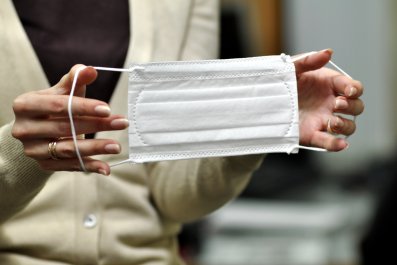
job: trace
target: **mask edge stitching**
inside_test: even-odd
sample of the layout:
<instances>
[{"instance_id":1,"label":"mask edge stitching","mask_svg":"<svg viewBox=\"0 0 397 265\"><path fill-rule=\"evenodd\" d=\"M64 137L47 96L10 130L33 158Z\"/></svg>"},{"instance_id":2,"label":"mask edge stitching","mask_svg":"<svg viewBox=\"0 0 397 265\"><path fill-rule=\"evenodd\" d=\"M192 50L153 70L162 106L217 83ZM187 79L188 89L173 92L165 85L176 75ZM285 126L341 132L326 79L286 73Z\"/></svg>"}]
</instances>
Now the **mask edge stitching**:
<instances>
[{"instance_id":1,"label":"mask edge stitching","mask_svg":"<svg viewBox=\"0 0 397 265\"><path fill-rule=\"evenodd\" d=\"M288 82L284 81L284 83L287 89L288 93L290 97L290 103L292 110L289 126L284 136L287 136L291 131L293 126L295 114L296 114L295 103L292 91L290 85L289 86Z\"/></svg>"},{"instance_id":2,"label":"mask edge stitching","mask_svg":"<svg viewBox=\"0 0 397 265\"><path fill-rule=\"evenodd\" d=\"M243 152L247 154L260 153L279 152L283 152L287 153L288 148L292 146L290 145L296 146L290 142L289 144L285 144L274 147L258 146L252 147L246 148L248 147L239 148L241 147L233 148L233 147L227 150L202 151L178 151L171 154L154 154L150 153L142 154L143 153L130 156L134 160L141 160L147 158L154 159L153 162L157 159L164 159L166 160L179 159L179 157L186 157L186 154L188 154L190 159L199 157L203 157L212 156L210 157L219 156L232 155L237 152L238 153ZM297 137L291 137L292 139ZM152 161L151 159L147 161Z\"/></svg>"},{"instance_id":3,"label":"mask edge stitching","mask_svg":"<svg viewBox=\"0 0 397 265\"><path fill-rule=\"evenodd\" d=\"M138 95L136 95L135 104L134 102L132 116L134 126L136 133L136 135L143 145L147 145L147 144L143 138L140 132L137 119L137 111L138 101L140 100L143 90L144 92L144 87L140 87L139 90Z\"/></svg>"}]
</instances>

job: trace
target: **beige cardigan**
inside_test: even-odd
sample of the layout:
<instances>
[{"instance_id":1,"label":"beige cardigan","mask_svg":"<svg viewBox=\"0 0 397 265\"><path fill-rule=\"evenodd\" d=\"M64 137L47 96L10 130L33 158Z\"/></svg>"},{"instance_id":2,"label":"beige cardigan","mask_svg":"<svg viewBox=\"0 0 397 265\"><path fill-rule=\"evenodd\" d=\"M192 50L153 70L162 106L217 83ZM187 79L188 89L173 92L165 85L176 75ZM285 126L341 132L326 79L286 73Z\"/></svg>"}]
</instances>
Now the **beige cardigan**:
<instances>
[{"instance_id":1,"label":"beige cardigan","mask_svg":"<svg viewBox=\"0 0 397 265\"><path fill-rule=\"evenodd\" d=\"M32 90L43 89L49 86L42 68L19 21L11 0L0 0L0 7L0 156L0 264L49 264L110 264L115 265L130 264L181 264L176 239L181 223L199 218L213 211L239 194L248 181L251 173L261 162L261 156L191 160L133 165L129 164L114 168L109 178L96 174L86 174L78 172L43 172L34 161L24 156L21 143L13 138L10 133L13 119L12 100L20 94ZM218 28L217 21L218 2L214 0L130 0L130 7L132 36L126 63L168 60L206 59L216 57ZM125 100L127 96L126 77L124 73L116 89L110 105L114 113L127 113ZM118 161L128 157L127 131L98 133L97 137L118 139L124 148L121 154L100 158L109 161Z\"/></svg>"}]
</instances>

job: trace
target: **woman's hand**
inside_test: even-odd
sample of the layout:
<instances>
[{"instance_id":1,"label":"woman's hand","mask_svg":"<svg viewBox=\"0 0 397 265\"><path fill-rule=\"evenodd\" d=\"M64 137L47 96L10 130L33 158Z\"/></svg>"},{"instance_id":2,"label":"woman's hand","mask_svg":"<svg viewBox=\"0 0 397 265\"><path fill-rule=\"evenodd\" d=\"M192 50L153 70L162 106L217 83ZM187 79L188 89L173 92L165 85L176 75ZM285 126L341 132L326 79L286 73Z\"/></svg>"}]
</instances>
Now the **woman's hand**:
<instances>
[{"instance_id":1,"label":"woman's hand","mask_svg":"<svg viewBox=\"0 0 397 265\"><path fill-rule=\"evenodd\" d=\"M337 135L352 135L357 127L354 121L334 114L339 113L356 116L362 113L364 109L364 104L359 98L363 92L363 87L361 83L346 76L336 71L323 67L331 58L332 50L325 50L299 60L295 62L296 71L298 86L298 96L300 120L300 144L310 146L324 148L330 151L339 151L348 147L347 141L343 138L338 138Z\"/></svg>"},{"instance_id":2,"label":"woman's hand","mask_svg":"<svg viewBox=\"0 0 397 265\"><path fill-rule=\"evenodd\" d=\"M12 135L23 143L25 154L38 161L39 165L45 170L56 171L81 171L71 136L71 131L67 108L69 95L75 73L83 65L76 65L54 87L21 95L15 99L13 106L15 117L15 121L12 131ZM112 115L108 104L97 100L84 98L86 86L94 81L97 76L96 70L90 66L80 72L72 107L76 132L79 135L112 130L122 130L128 127L128 121L123 115ZM110 171L109 165L104 162L89 157L101 154L118 154L122 149L117 141L109 139L80 139L77 143L87 171L108 175ZM56 141L55 152L58 160L51 156L49 143Z\"/></svg>"}]
</instances>

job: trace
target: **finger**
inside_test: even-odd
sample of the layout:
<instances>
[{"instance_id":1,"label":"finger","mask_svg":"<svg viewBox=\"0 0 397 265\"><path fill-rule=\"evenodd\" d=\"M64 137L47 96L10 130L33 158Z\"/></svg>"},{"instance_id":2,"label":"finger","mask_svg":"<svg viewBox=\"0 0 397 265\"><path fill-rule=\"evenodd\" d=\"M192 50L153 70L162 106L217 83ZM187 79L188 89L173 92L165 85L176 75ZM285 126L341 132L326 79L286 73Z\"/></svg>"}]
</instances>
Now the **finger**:
<instances>
[{"instance_id":1,"label":"finger","mask_svg":"<svg viewBox=\"0 0 397 265\"><path fill-rule=\"evenodd\" d=\"M354 121L338 116L333 116L329 121L327 125L327 130L329 133L336 134L340 134L348 136L354 133L356 129L356 125Z\"/></svg>"},{"instance_id":2,"label":"finger","mask_svg":"<svg viewBox=\"0 0 397 265\"><path fill-rule=\"evenodd\" d=\"M88 85L95 81L97 77L97 71L93 67L89 67L81 64L76 64L78 65L73 66L69 72L63 76L59 82L54 86L50 88L42 90L37 91L38 94L53 95L69 95L70 93L75 75L78 73L78 77L76 85L76 89L74 95L77 96L85 96L85 91L86 85Z\"/></svg>"},{"instance_id":3,"label":"finger","mask_svg":"<svg viewBox=\"0 0 397 265\"><path fill-rule=\"evenodd\" d=\"M70 159L54 160L49 159L45 160L38 161L38 162L42 169L49 171L82 171L80 164L78 159ZM110 168L108 164L102 161L93 159L88 157L84 157L83 161L87 171L104 175L110 175Z\"/></svg>"},{"instance_id":4,"label":"finger","mask_svg":"<svg viewBox=\"0 0 397 265\"><path fill-rule=\"evenodd\" d=\"M88 139L86 140L78 140L78 146L80 154L83 157L99 155L112 154L117 154L121 152L121 147L119 143L113 140L107 139ZM29 157L33 158L37 160L45 160L51 158L51 156L49 153L49 140L36 140L34 141L29 141L24 144L25 155ZM57 141L55 146L54 151L56 155L59 159L68 159L77 157L75 147L72 139L63 139Z\"/></svg>"},{"instance_id":5,"label":"finger","mask_svg":"<svg viewBox=\"0 0 397 265\"><path fill-rule=\"evenodd\" d=\"M348 144L346 140L345 139L337 138L336 136L326 133L327 132L316 131L313 136L312 138L311 145L315 147L323 148L329 151L333 151L335 152L343 150L347 148Z\"/></svg>"},{"instance_id":6,"label":"finger","mask_svg":"<svg viewBox=\"0 0 397 265\"><path fill-rule=\"evenodd\" d=\"M336 94L343 95L348 98L353 99L355 99L359 97L363 94L363 87L361 83L361 82L352 79L348 77L341 74L333 76L331 80L333 89L334 90Z\"/></svg>"},{"instance_id":7,"label":"finger","mask_svg":"<svg viewBox=\"0 0 397 265\"><path fill-rule=\"evenodd\" d=\"M360 114L364 111L364 104L362 100L358 99L348 99L344 97L337 97L335 101L335 104L334 111L338 113L342 113L344 114L356 116Z\"/></svg>"},{"instance_id":8,"label":"finger","mask_svg":"<svg viewBox=\"0 0 397 265\"><path fill-rule=\"evenodd\" d=\"M53 116L68 116L68 104L69 96L63 95L43 95L33 94L28 97L18 97L14 102L14 106L13 106L15 114L21 116L39 117L52 115ZM109 106L105 103L101 101L93 99L88 99L79 97L75 97L72 103L72 111L74 115L87 116L108 117L111 113Z\"/></svg>"},{"instance_id":9,"label":"finger","mask_svg":"<svg viewBox=\"0 0 397 265\"><path fill-rule=\"evenodd\" d=\"M13 137L21 140L38 138L47 139L63 137L71 137L71 125L68 118L55 118L57 119L37 120L24 120L14 124L12 133ZM74 120L76 134L89 134L104 131L122 130L127 128L130 122L121 115L113 115L106 118L100 118L80 116L75 117Z\"/></svg>"},{"instance_id":10,"label":"finger","mask_svg":"<svg viewBox=\"0 0 397 265\"><path fill-rule=\"evenodd\" d=\"M331 58L333 52L330 48L325 50L321 51L303 58L295 62L294 62L297 75L301 74L305 72L315 70L320 68L327 64Z\"/></svg>"}]
</instances>

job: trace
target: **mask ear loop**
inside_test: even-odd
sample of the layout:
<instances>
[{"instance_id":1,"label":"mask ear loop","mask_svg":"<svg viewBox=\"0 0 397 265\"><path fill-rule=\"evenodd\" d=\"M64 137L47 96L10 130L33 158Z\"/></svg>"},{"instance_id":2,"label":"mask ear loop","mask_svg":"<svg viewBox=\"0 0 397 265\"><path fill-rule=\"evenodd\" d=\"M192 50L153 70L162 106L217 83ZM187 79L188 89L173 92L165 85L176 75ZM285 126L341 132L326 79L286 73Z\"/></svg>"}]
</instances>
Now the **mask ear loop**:
<instances>
[{"instance_id":1,"label":"mask ear loop","mask_svg":"<svg viewBox=\"0 0 397 265\"><path fill-rule=\"evenodd\" d=\"M284 58L282 59L286 61L288 57L289 61L293 63L294 62L307 57L314 54L318 53L318 51L313 51L301 55L295 56L297 57L292 58L286 55L284 53L280 55ZM297 147L293 147L288 154L297 152L297 149L302 149L314 151L323 152L328 152L328 150L321 148L311 147L299 145ZM337 65L333 62L330 59L328 63L330 64L336 69L344 75L352 79L354 79L352 77ZM356 121L356 116L354 116L352 121ZM349 137L350 136L346 136L345 139L348 139Z\"/></svg>"},{"instance_id":2,"label":"mask ear loop","mask_svg":"<svg viewBox=\"0 0 397 265\"><path fill-rule=\"evenodd\" d=\"M68 101L68 114L71 128L71 132L74 145L75 149L76 155L79 161L81 170L85 172L88 172L84 164L81 154L79 150L77 139L77 135L74 123L73 116L72 108L73 96L76 88L77 82L80 72L86 68L88 67L84 66L78 69L77 69L74 77ZM137 67L129 68L130 69L120 68L98 67L92 67L95 69L101 71L127 72L132 72L136 69L143 69L143 67L135 66ZM126 163L131 161L128 158L127 160L119 162L113 165L110 167Z\"/></svg>"}]
</instances>

